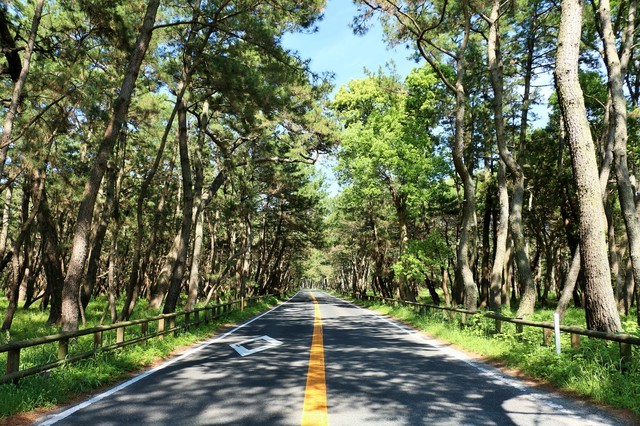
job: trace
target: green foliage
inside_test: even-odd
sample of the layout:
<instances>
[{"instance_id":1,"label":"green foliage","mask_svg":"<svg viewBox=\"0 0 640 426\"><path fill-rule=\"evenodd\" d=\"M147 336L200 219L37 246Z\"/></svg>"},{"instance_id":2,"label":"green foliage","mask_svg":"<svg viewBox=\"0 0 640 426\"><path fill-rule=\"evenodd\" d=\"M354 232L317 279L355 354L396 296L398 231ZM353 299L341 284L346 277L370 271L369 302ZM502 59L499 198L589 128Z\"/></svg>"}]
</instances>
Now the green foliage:
<instances>
[{"instance_id":1,"label":"green foliage","mask_svg":"<svg viewBox=\"0 0 640 426\"><path fill-rule=\"evenodd\" d=\"M426 236L425 240L419 241L410 240L406 249L401 255L399 260L393 264L392 268L397 276L401 276L419 282L424 282L429 273L439 273L441 267L446 267L447 261L452 255L452 251L441 234L435 232Z\"/></svg>"}]
</instances>

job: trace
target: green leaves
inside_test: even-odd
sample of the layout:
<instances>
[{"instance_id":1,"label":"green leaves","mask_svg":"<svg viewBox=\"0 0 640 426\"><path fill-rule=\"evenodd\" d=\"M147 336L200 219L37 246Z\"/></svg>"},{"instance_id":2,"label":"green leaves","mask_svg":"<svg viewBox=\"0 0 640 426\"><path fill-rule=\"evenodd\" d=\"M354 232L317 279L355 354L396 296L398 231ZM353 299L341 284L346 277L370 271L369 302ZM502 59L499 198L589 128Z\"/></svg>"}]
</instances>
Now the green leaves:
<instances>
[{"instance_id":1,"label":"green leaves","mask_svg":"<svg viewBox=\"0 0 640 426\"><path fill-rule=\"evenodd\" d=\"M438 117L436 106L440 91L436 76L424 67L411 73L403 84L397 75L387 75L380 70L364 79L350 82L348 86L338 91L331 105L344 126L338 158L337 174L342 183L354 186L365 195L374 196L383 192L392 197L403 197L412 206L417 207L424 203L435 191L439 191L444 178L450 173L447 163L434 148L433 130Z\"/></svg>"},{"instance_id":2,"label":"green leaves","mask_svg":"<svg viewBox=\"0 0 640 426\"><path fill-rule=\"evenodd\" d=\"M447 266L448 259L453 255L452 251L441 234L436 231L426 236L424 240L419 241L415 240L409 241L408 246L402 254L397 262L393 264L392 268L397 276L403 277L409 280L414 280L417 282L424 282L429 273L439 273L441 268Z\"/></svg>"}]
</instances>

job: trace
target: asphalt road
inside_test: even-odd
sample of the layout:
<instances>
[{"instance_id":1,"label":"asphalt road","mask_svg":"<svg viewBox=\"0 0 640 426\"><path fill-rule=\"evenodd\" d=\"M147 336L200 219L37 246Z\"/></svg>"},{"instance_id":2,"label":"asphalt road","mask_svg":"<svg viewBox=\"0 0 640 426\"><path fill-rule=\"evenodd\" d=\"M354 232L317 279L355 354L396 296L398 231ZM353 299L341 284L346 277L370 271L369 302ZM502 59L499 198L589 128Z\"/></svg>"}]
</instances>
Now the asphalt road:
<instances>
[{"instance_id":1,"label":"asphalt road","mask_svg":"<svg viewBox=\"0 0 640 426\"><path fill-rule=\"evenodd\" d=\"M318 395L326 393L326 411L329 425L558 425L619 424L611 417L589 405L529 387L492 367L471 359L396 322L319 291L302 291L282 305L189 351L181 356L77 405L49 414L37 423L45 425L196 425L211 424L234 425L301 425L308 378L314 319L322 324L322 339L312 352L324 354L323 388ZM314 313L314 294L321 318Z\"/></svg>"}]
</instances>

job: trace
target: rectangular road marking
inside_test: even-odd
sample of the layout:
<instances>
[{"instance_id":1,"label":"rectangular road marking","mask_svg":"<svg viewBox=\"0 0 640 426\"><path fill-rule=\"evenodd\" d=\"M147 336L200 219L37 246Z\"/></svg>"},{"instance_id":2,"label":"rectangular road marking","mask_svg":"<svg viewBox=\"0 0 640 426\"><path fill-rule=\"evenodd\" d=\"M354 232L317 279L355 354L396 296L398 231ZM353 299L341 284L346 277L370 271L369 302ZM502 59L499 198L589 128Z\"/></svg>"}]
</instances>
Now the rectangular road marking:
<instances>
[{"instance_id":1,"label":"rectangular road marking","mask_svg":"<svg viewBox=\"0 0 640 426\"><path fill-rule=\"evenodd\" d=\"M236 343L229 345L234 349L243 357L268 349L282 344L282 342L265 335L260 337L246 340L239 343Z\"/></svg>"},{"instance_id":2,"label":"rectangular road marking","mask_svg":"<svg viewBox=\"0 0 640 426\"><path fill-rule=\"evenodd\" d=\"M302 426L313 425L328 425L328 417L326 397L326 389L324 355L322 322L319 304L313 294L314 293L310 293L314 303L314 327L307 378L303 408L302 422Z\"/></svg>"}]
</instances>

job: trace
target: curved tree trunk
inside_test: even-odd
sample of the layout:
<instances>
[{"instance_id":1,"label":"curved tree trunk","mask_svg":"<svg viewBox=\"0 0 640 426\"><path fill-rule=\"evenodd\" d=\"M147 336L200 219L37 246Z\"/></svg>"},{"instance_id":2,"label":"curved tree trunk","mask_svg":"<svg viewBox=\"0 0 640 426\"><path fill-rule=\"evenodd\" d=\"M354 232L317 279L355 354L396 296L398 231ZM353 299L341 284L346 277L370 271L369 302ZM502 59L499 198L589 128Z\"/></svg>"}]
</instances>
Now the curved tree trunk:
<instances>
[{"instance_id":1,"label":"curved tree trunk","mask_svg":"<svg viewBox=\"0 0 640 426\"><path fill-rule=\"evenodd\" d=\"M498 165L498 183L499 205L499 218L495 248L494 261L491 274L491 278L489 306L492 311L499 312L503 303L502 296L503 274L505 263L508 228L509 207L508 192L506 184L506 174L504 162L499 158Z\"/></svg>"},{"instance_id":2,"label":"curved tree trunk","mask_svg":"<svg viewBox=\"0 0 640 426\"><path fill-rule=\"evenodd\" d=\"M39 175L32 175L29 182L25 182L25 189L23 197L23 223L20 232L15 241L12 249L13 255L12 259L13 273L13 279L7 292L9 303L4 315L4 319L0 330L4 332L8 331L11 327L14 315L18 305L20 285L24 276L24 270L20 264L22 257L19 253L30 233L35 219L40 209L40 205L42 198L42 193L44 186L44 179L39 179ZM29 199L31 194L34 201L31 214L28 213ZM32 190L26 187L32 185Z\"/></svg>"},{"instance_id":3,"label":"curved tree trunk","mask_svg":"<svg viewBox=\"0 0 640 426\"><path fill-rule=\"evenodd\" d=\"M0 147L0 176L3 175L8 152L11 142L11 136L13 128L13 124L20 104L21 98L29 71L36 38L42 14L43 4L43 0L37 0L29 36L25 50L22 64L19 75L14 85L12 93L10 105L5 117ZM4 12L3 14L3 22L4 20Z\"/></svg>"},{"instance_id":4,"label":"curved tree trunk","mask_svg":"<svg viewBox=\"0 0 640 426\"><path fill-rule=\"evenodd\" d=\"M198 125L200 127L198 135L197 150L195 154L194 161L195 182L194 183L195 211L193 215L195 230L193 249L191 259L188 289L188 295L184 310L190 311L195 307L199 290L200 268L200 262L204 231L204 205L206 201L206 197L203 193L204 181L204 173L202 159L202 154L204 143L205 129L208 125L209 109L208 101L205 101Z\"/></svg>"},{"instance_id":5,"label":"curved tree trunk","mask_svg":"<svg viewBox=\"0 0 640 426\"><path fill-rule=\"evenodd\" d=\"M603 43L605 62L608 74L609 93L612 103L612 117L609 131L614 141L613 153L614 157L614 168L617 182L620 205L627 233L634 282L640 282L640 224L638 220L634 195L634 189L629 174L627 162L627 104L624 92L624 80L633 42L633 35L635 27L636 0L629 2L627 22L621 57L618 53L615 37L611 21L611 8L609 0L600 0L597 14L601 39Z\"/></svg>"},{"instance_id":6,"label":"curved tree trunk","mask_svg":"<svg viewBox=\"0 0 640 426\"><path fill-rule=\"evenodd\" d=\"M605 234L604 211L601 188L592 184L598 181L598 172L593 143L587 118L583 95L578 78L578 62L581 33L583 2L579 0L563 0L557 50L555 76L561 110L564 117L571 154L578 201L579 215L580 245L585 282L585 306L588 329L612 332L621 331L621 325L612 289Z\"/></svg>"},{"instance_id":7,"label":"curved tree trunk","mask_svg":"<svg viewBox=\"0 0 640 426\"><path fill-rule=\"evenodd\" d=\"M84 266L88 255L89 237L96 199L107 165L119 133L125 125L133 92L140 68L150 42L157 12L159 5L159 0L149 0L141 28L117 98L114 103L114 109L107 126L86 182L73 234L73 242L63 292L62 317L62 331L77 331L79 318L79 291L84 275Z\"/></svg>"},{"instance_id":8,"label":"curved tree trunk","mask_svg":"<svg viewBox=\"0 0 640 426\"><path fill-rule=\"evenodd\" d=\"M178 137L182 178L183 195L182 216L181 226L177 241L176 252L176 259L171 276L171 283L169 287L163 309L163 313L171 313L175 312L180 293L181 286L185 271L187 255L192 224L194 196L193 193L193 183L192 179L188 148L187 113L186 105L183 98L178 109Z\"/></svg>"},{"instance_id":9,"label":"curved tree trunk","mask_svg":"<svg viewBox=\"0 0 640 426\"><path fill-rule=\"evenodd\" d=\"M9 229L11 213L11 201L13 193L11 186L8 186L6 190L5 196L3 213L2 218L2 225L0 233L0 259L5 255L6 250L8 233Z\"/></svg>"},{"instance_id":10,"label":"curved tree trunk","mask_svg":"<svg viewBox=\"0 0 640 426\"><path fill-rule=\"evenodd\" d=\"M64 279L62 263L63 258L59 244L59 239L55 224L52 217L46 193L45 173L41 170L39 178L43 180L41 200L38 201L39 207L37 216L38 228L43 241L43 263L51 305L47 324L56 324L61 320L62 294Z\"/></svg>"},{"instance_id":11,"label":"curved tree trunk","mask_svg":"<svg viewBox=\"0 0 640 426\"><path fill-rule=\"evenodd\" d=\"M470 231L475 213L476 204L475 197L475 189L472 176L464 161L464 148L465 134L464 125L466 98L463 80L465 72L465 60L464 56L470 33L470 17L465 8L465 23L464 38L457 53L456 64L456 80L454 88L456 107L454 145L452 150L455 169L463 184L463 200L462 215L457 253L455 276L456 281L464 288L464 305L466 309L473 311L477 309L477 289L471 269L469 259L469 253Z\"/></svg>"},{"instance_id":12,"label":"curved tree trunk","mask_svg":"<svg viewBox=\"0 0 640 426\"><path fill-rule=\"evenodd\" d=\"M536 290L525 241L522 220L522 210L524 194L524 174L521 167L509 151L506 141L503 112L503 69L498 28L501 1L494 0L489 18L489 35L487 45L488 65L494 97L493 102L496 137L500 155L512 177L513 191L509 216L509 227L513 241L518 273L523 285L523 291L517 314L519 318L533 313L536 300Z\"/></svg>"}]
</instances>

